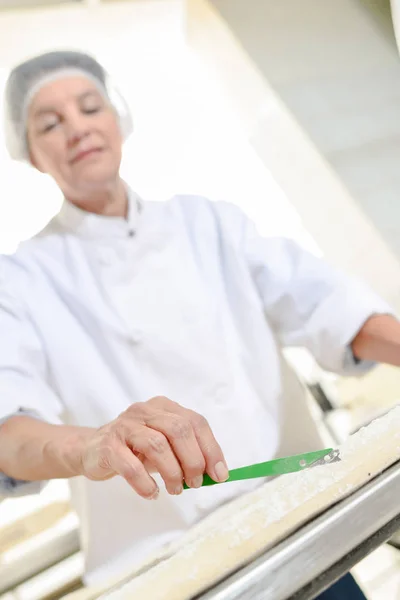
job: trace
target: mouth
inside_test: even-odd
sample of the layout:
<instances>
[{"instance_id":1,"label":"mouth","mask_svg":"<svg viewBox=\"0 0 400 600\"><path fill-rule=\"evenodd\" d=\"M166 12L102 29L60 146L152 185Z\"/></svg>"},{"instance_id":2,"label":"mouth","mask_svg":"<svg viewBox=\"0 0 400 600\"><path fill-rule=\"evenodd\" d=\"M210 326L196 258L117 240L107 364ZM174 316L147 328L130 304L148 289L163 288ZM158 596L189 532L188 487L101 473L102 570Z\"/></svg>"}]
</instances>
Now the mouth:
<instances>
[{"instance_id":1,"label":"mouth","mask_svg":"<svg viewBox=\"0 0 400 600\"><path fill-rule=\"evenodd\" d=\"M83 151L82 151L72 158L71 162L70 160L71 164L75 164L80 162L90 157L97 155L103 151L103 149L101 148L94 148Z\"/></svg>"}]
</instances>

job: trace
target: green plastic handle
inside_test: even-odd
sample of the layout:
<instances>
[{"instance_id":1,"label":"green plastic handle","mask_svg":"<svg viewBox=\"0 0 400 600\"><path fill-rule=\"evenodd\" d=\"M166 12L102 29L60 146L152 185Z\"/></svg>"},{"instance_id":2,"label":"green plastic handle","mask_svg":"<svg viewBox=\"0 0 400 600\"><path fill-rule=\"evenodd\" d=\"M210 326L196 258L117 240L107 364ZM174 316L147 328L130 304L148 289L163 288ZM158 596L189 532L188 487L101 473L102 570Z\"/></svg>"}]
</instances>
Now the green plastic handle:
<instances>
[{"instance_id":1,"label":"green plastic handle","mask_svg":"<svg viewBox=\"0 0 400 600\"><path fill-rule=\"evenodd\" d=\"M332 448L312 452L273 460L231 470L228 478L224 483L241 480L281 475L303 470L332 452ZM206 473L203 478L203 482L202 487L220 484L211 479ZM184 489L191 489L184 482Z\"/></svg>"}]
</instances>

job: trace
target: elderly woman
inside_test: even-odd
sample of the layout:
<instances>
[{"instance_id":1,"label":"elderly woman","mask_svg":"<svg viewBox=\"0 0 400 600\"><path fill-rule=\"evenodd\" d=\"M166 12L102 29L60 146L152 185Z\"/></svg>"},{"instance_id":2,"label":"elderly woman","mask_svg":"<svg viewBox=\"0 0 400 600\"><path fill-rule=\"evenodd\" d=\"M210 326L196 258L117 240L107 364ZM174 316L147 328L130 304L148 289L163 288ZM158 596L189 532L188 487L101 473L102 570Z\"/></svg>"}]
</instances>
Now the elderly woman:
<instances>
[{"instance_id":1,"label":"elderly woman","mask_svg":"<svg viewBox=\"0 0 400 600\"><path fill-rule=\"evenodd\" d=\"M384 302L359 283L345 277L287 240L259 238L252 223L236 208L197 197L178 196L162 204L141 200L121 179L119 172L123 142L131 130L130 114L121 98L110 89L105 71L91 56L73 52L52 52L24 63L11 72L6 89L7 143L12 157L26 161L55 180L66 199L60 213L36 238L22 245L14 256L1 258L0 305L0 467L3 493L33 491L41 482L54 478L70 478L73 500L81 522L88 583L112 576L180 534L219 505L261 483L257 481L233 483L181 494L183 481L193 488L201 487L204 472L220 483L228 478L228 468L272 459L279 443L282 385L277 346L302 345L310 350L322 366L335 372L358 373L377 360L400 365L400 326ZM345 580L332 598L363 597L354 582Z\"/></svg>"}]
</instances>

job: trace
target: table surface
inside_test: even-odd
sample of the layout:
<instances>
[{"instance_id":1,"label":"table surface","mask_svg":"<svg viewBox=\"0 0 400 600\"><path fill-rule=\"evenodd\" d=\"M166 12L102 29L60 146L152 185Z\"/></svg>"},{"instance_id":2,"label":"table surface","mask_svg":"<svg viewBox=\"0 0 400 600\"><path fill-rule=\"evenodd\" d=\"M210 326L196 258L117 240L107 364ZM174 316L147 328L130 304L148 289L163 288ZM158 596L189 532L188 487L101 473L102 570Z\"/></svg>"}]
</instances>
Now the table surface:
<instances>
[{"instance_id":1,"label":"table surface","mask_svg":"<svg viewBox=\"0 0 400 600\"><path fill-rule=\"evenodd\" d=\"M282 542L206 592L196 596L197 600L311 600L349 570L363 558L390 538L400 527L400 461L388 469L347 498L333 506L291 535Z\"/></svg>"}]
</instances>

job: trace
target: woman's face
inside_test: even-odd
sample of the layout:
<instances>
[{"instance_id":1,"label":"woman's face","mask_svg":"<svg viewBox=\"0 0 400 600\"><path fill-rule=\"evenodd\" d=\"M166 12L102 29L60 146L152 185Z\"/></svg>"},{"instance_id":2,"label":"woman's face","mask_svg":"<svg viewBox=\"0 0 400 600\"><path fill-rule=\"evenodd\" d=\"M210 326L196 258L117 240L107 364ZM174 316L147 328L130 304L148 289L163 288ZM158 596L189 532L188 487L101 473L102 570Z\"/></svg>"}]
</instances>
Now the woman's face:
<instances>
[{"instance_id":1,"label":"woman's face","mask_svg":"<svg viewBox=\"0 0 400 600\"><path fill-rule=\"evenodd\" d=\"M113 108L92 82L84 77L77 76L56 80L42 87L34 97L29 107L27 130L29 150L32 164L41 171L50 175L55 180L66 197L72 201L83 200L92 194L106 189L116 181L120 168L123 141L118 118Z\"/></svg>"}]
</instances>

